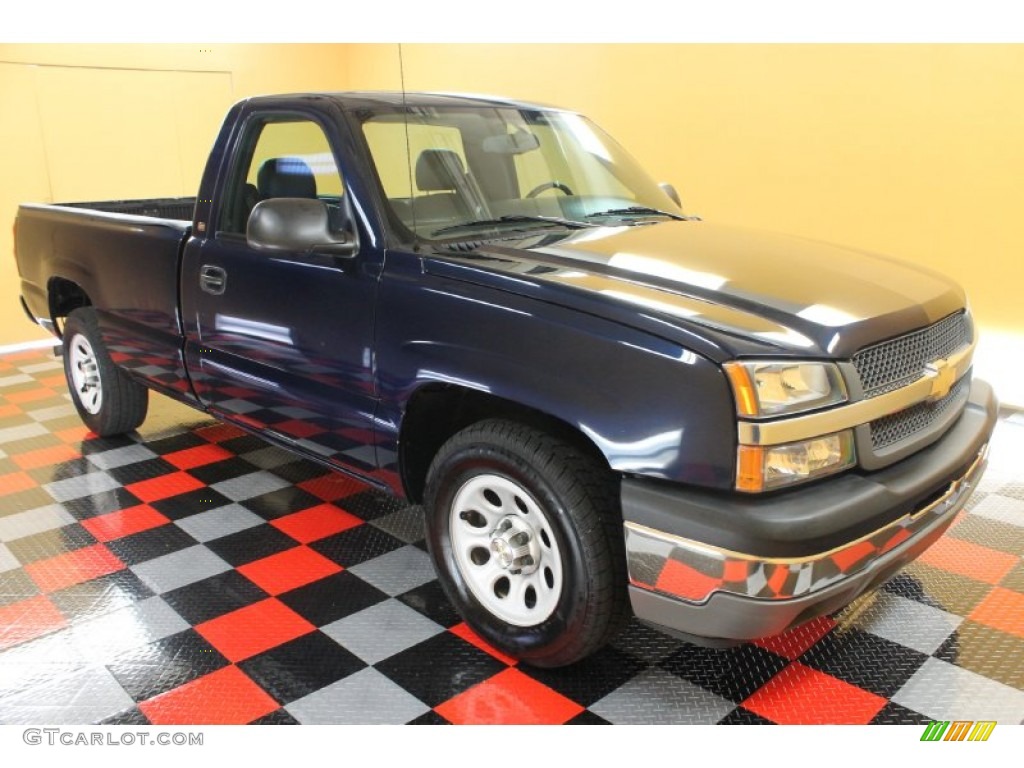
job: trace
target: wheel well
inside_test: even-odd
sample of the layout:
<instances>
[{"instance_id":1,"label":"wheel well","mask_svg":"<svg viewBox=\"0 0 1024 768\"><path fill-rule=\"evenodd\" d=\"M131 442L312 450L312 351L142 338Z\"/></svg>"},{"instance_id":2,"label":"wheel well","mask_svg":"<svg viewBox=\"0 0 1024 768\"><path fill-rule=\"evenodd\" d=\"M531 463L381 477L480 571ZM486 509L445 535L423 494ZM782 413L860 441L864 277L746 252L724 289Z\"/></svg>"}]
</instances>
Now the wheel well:
<instances>
[{"instance_id":1,"label":"wheel well","mask_svg":"<svg viewBox=\"0 0 1024 768\"><path fill-rule=\"evenodd\" d=\"M491 418L502 418L532 426L560 438L591 455L607 467L607 462L594 443L575 427L553 416L515 402L486 393L451 385L439 384L426 386L414 393L407 406L401 427L399 441L400 466L405 492L409 499L417 503L422 501L428 471L433 458L444 443L456 433L476 422Z\"/></svg>"},{"instance_id":2,"label":"wheel well","mask_svg":"<svg viewBox=\"0 0 1024 768\"><path fill-rule=\"evenodd\" d=\"M54 277L49 280L48 289L50 314L59 335L63 334L62 328L57 319L66 317L74 310L81 307L93 305L90 298L78 284L64 278Z\"/></svg>"}]
</instances>

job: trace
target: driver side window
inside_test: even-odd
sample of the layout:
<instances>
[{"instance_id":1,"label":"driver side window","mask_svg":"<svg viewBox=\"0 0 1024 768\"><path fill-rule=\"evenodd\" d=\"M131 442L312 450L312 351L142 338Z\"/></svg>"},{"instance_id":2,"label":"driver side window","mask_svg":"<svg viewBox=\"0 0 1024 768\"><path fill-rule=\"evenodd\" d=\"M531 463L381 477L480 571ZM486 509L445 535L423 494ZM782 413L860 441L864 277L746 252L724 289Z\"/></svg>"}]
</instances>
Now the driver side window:
<instances>
[{"instance_id":1,"label":"driver side window","mask_svg":"<svg viewBox=\"0 0 1024 768\"><path fill-rule=\"evenodd\" d=\"M312 120L294 117L268 119L251 123L242 145L243 149L225 194L219 230L221 234L245 235L249 215L256 204L265 200L282 197L319 199L325 201L335 210L340 206L344 192L344 184L326 136L319 124Z\"/></svg>"}]
</instances>

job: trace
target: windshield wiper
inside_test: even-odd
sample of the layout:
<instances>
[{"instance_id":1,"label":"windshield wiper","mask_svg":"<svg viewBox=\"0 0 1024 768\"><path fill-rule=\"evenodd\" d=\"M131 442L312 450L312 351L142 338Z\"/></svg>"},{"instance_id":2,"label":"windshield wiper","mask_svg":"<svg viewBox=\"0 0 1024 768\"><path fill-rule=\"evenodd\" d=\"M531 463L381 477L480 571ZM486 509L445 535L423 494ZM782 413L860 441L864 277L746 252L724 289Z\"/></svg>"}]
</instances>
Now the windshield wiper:
<instances>
[{"instance_id":1,"label":"windshield wiper","mask_svg":"<svg viewBox=\"0 0 1024 768\"><path fill-rule=\"evenodd\" d=\"M631 206L627 207L614 208L586 214L586 218L610 216L646 215L650 216L657 215L664 216L675 220L686 221L692 220L691 217L646 206Z\"/></svg>"},{"instance_id":2,"label":"windshield wiper","mask_svg":"<svg viewBox=\"0 0 1024 768\"><path fill-rule=\"evenodd\" d=\"M497 226L510 223L517 224L527 223L536 224L544 224L550 226L560 226L574 229L595 227L600 225L589 222L578 221L556 217L523 215L507 215L496 218L475 220L445 226L433 231L432 235L463 229L490 226Z\"/></svg>"}]
</instances>

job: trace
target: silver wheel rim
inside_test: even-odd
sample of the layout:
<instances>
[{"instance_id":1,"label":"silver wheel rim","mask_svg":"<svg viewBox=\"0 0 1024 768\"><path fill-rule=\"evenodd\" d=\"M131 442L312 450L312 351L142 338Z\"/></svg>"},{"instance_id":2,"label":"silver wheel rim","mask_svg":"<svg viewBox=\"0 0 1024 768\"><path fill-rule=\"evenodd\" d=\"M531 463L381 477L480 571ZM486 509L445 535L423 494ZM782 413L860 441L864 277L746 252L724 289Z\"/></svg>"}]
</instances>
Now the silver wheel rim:
<instances>
[{"instance_id":1,"label":"silver wheel rim","mask_svg":"<svg viewBox=\"0 0 1024 768\"><path fill-rule=\"evenodd\" d=\"M540 506L524 488L507 478L492 474L483 474L468 480L456 493L450 511L450 531L455 562L465 582L476 599L493 615L513 626L533 626L549 618L557 606L563 585L563 561L550 521Z\"/></svg>"},{"instance_id":2,"label":"silver wheel rim","mask_svg":"<svg viewBox=\"0 0 1024 768\"><path fill-rule=\"evenodd\" d=\"M102 389L96 356L89 340L80 334L76 334L70 341L68 354L72 383L77 398L85 411L92 415L98 414L102 406Z\"/></svg>"}]
</instances>

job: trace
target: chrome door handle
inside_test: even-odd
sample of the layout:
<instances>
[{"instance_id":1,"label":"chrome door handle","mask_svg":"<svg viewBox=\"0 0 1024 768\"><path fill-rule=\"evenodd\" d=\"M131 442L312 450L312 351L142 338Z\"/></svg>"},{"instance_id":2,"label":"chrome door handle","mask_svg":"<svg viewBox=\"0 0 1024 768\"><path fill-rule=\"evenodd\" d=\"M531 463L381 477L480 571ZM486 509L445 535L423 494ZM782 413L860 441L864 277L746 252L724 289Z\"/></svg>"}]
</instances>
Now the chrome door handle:
<instances>
[{"instance_id":1,"label":"chrome door handle","mask_svg":"<svg viewBox=\"0 0 1024 768\"><path fill-rule=\"evenodd\" d=\"M227 277L226 271L223 268L211 265L203 265L200 270L199 281L201 290L213 295L223 295L226 289Z\"/></svg>"}]
</instances>

